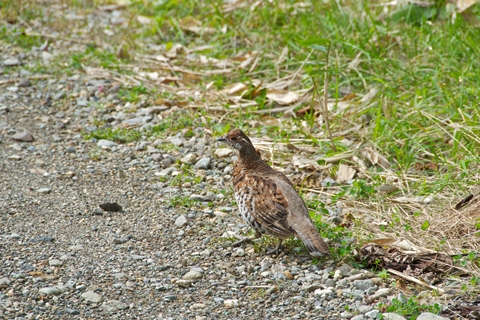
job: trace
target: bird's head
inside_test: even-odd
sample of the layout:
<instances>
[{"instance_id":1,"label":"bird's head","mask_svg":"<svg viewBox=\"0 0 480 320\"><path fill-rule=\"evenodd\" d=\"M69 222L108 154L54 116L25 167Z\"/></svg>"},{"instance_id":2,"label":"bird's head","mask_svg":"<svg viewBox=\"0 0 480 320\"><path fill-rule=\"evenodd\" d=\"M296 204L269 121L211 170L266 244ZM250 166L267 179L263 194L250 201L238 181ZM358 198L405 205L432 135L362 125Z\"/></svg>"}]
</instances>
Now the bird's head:
<instances>
[{"instance_id":1,"label":"bird's head","mask_svg":"<svg viewBox=\"0 0 480 320\"><path fill-rule=\"evenodd\" d=\"M222 142L226 144L231 147L240 151L243 149L244 150L250 147L254 148L249 138L245 135L243 131L239 129L232 129L224 136L218 139L217 140L217 141Z\"/></svg>"}]
</instances>

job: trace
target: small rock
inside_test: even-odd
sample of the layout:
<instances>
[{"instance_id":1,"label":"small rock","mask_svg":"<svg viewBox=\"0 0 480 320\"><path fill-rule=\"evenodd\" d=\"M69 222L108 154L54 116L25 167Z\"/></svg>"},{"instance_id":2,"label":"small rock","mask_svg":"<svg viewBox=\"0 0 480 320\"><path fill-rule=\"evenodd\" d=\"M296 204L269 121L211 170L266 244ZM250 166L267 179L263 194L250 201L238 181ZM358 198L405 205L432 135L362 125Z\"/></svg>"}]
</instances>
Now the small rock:
<instances>
[{"instance_id":1,"label":"small rock","mask_svg":"<svg viewBox=\"0 0 480 320\"><path fill-rule=\"evenodd\" d=\"M318 289L314 291L314 294L315 296L324 297L327 295L332 293L333 291L329 288L325 289Z\"/></svg>"},{"instance_id":2,"label":"small rock","mask_svg":"<svg viewBox=\"0 0 480 320\"><path fill-rule=\"evenodd\" d=\"M34 139L32 135L28 132L24 131L26 132L19 132L13 135L12 138L13 140L25 142L30 142L34 141Z\"/></svg>"},{"instance_id":3,"label":"small rock","mask_svg":"<svg viewBox=\"0 0 480 320\"><path fill-rule=\"evenodd\" d=\"M178 227L180 228L184 226L187 222L187 220L185 216L183 215L181 215L176 219L174 224Z\"/></svg>"},{"instance_id":4,"label":"small rock","mask_svg":"<svg viewBox=\"0 0 480 320\"><path fill-rule=\"evenodd\" d=\"M65 308L65 312L68 312L66 313L73 315L77 315L81 313L78 310L70 308Z\"/></svg>"},{"instance_id":5,"label":"small rock","mask_svg":"<svg viewBox=\"0 0 480 320\"><path fill-rule=\"evenodd\" d=\"M171 143L178 147L182 146L184 142L181 138L175 137L173 137L166 140L166 141Z\"/></svg>"},{"instance_id":6,"label":"small rock","mask_svg":"<svg viewBox=\"0 0 480 320\"><path fill-rule=\"evenodd\" d=\"M380 312L377 310L374 310L370 311L366 313L365 312L365 317L371 319L377 319L378 316Z\"/></svg>"},{"instance_id":7,"label":"small rock","mask_svg":"<svg viewBox=\"0 0 480 320\"><path fill-rule=\"evenodd\" d=\"M29 79L27 78L21 78L18 84L18 87L29 87L31 84Z\"/></svg>"},{"instance_id":8,"label":"small rock","mask_svg":"<svg viewBox=\"0 0 480 320\"><path fill-rule=\"evenodd\" d=\"M382 288L378 290L372 295L370 297L371 300L375 300L381 297L382 297L386 296L390 294L390 289L388 288Z\"/></svg>"},{"instance_id":9,"label":"small rock","mask_svg":"<svg viewBox=\"0 0 480 320\"><path fill-rule=\"evenodd\" d=\"M105 311L111 313L119 310L123 310L128 308L128 306L127 304L117 300L110 300L104 303L103 302L102 309Z\"/></svg>"},{"instance_id":10,"label":"small rock","mask_svg":"<svg viewBox=\"0 0 480 320\"><path fill-rule=\"evenodd\" d=\"M51 192L52 190L49 188L39 188L41 189L37 189L36 192L43 194L47 194Z\"/></svg>"},{"instance_id":11,"label":"small rock","mask_svg":"<svg viewBox=\"0 0 480 320\"><path fill-rule=\"evenodd\" d=\"M231 299L227 299L229 300L224 300L224 306L227 308L231 308L239 306L239 301L237 300Z\"/></svg>"},{"instance_id":12,"label":"small rock","mask_svg":"<svg viewBox=\"0 0 480 320\"><path fill-rule=\"evenodd\" d=\"M201 159L194 165L194 169L203 169L205 170L209 168L211 159L207 157L205 157Z\"/></svg>"},{"instance_id":13,"label":"small rock","mask_svg":"<svg viewBox=\"0 0 480 320\"><path fill-rule=\"evenodd\" d=\"M179 287L187 288L191 286L192 282L191 280L177 280L176 283Z\"/></svg>"},{"instance_id":14,"label":"small rock","mask_svg":"<svg viewBox=\"0 0 480 320\"><path fill-rule=\"evenodd\" d=\"M368 279L366 280L355 280L353 283L356 288L360 290L366 290L374 285L372 281Z\"/></svg>"},{"instance_id":15,"label":"small rock","mask_svg":"<svg viewBox=\"0 0 480 320\"><path fill-rule=\"evenodd\" d=\"M233 152L233 150L229 148L222 148L220 149L216 149L215 151L215 155L220 158L226 157L231 155Z\"/></svg>"},{"instance_id":16,"label":"small rock","mask_svg":"<svg viewBox=\"0 0 480 320\"><path fill-rule=\"evenodd\" d=\"M362 315L358 315L353 317L352 316L351 320L363 320L364 318L364 316Z\"/></svg>"},{"instance_id":17,"label":"small rock","mask_svg":"<svg viewBox=\"0 0 480 320\"><path fill-rule=\"evenodd\" d=\"M30 242L36 243L41 242L53 242L54 240L54 238L49 236L38 236L31 239L30 238Z\"/></svg>"},{"instance_id":18,"label":"small rock","mask_svg":"<svg viewBox=\"0 0 480 320\"><path fill-rule=\"evenodd\" d=\"M347 311L345 311L340 314L340 315L342 318L351 319L354 315L351 313Z\"/></svg>"},{"instance_id":19,"label":"small rock","mask_svg":"<svg viewBox=\"0 0 480 320\"><path fill-rule=\"evenodd\" d=\"M127 125L134 126L140 126L152 120L153 117L151 116L143 116L145 117L140 117L129 119L124 120L122 123Z\"/></svg>"},{"instance_id":20,"label":"small rock","mask_svg":"<svg viewBox=\"0 0 480 320\"><path fill-rule=\"evenodd\" d=\"M112 141L107 140L103 139L102 139L97 142L97 146L106 149L110 149L114 147L118 146L118 144Z\"/></svg>"},{"instance_id":21,"label":"small rock","mask_svg":"<svg viewBox=\"0 0 480 320\"><path fill-rule=\"evenodd\" d=\"M15 66L20 64L20 61L16 58L10 58L5 60L4 61L4 66Z\"/></svg>"},{"instance_id":22,"label":"small rock","mask_svg":"<svg viewBox=\"0 0 480 320\"><path fill-rule=\"evenodd\" d=\"M62 293L63 292L60 288L56 287L44 287L46 288L41 288L38 293L39 293L40 296L51 295L58 295Z\"/></svg>"},{"instance_id":23,"label":"small rock","mask_svg":"<svg viewBox=\"0 0 480 320\"><path fill-rule=\"evenodd\" d=\"M127 242L131 239L128 237L123 237L119 238L114 238L113 243L116 244L122 244Z\"/></svg>"},{"instance_id":24,"label":"small rock","mask_svg":"<svg viewBox=\"0 0 480 320\"><path fill-rule=\"evenodd\" d=\"M448 320L448 318L444 317L428 312L424 312L418 316L417 320Z\"/></svg>"},{"instance_id":25,"label":"small rock","mask_svg":"<svg viewBox=\"0 0 480 320\"><path fill-rule=\"evenodd\" d=\"M58 259L50 259L49 261L49 265L52 266L61 266L63 265L63 261L62 261Z\"/></svg>"},{"instance_id":26,"label":"small rock","mask_svg":"<svg viewBox=\"0 0 480 320\"><path fill-rule=\"evenodd\" d=\"M404 317L399 315L395 313L383 313L382 315L384 320L407 320Z\"/></svg>"},{"instance_id":27,"label":"small rock","mask_svg":"<svg viewBox=\"0 0 480 320\"><path fill-rule=\"evenodd\" d=\"M84 293L81 296L85 301L95 303L99 303L103 301L103 297L100 295L92 291L88 291Z\"/></svg>"},{"instance_id":28,"label":"small rock","mask_svg":"<svg viewBox=\"0 0 480 320\"><path fill-rule=\"evenodd\" d=\"M4 277L0 279L0 289L3 288L4 288L8 287L11 282L7 277Z\"/></svg>"},{"instance_id":29,"label":"small rock","mask_svg":"<svg viewBox=\"0 0 480 320\"><path fill-rule=\"evenodd\" d=\"M202 278L202 274L201 272L192 270L188 272L182 277L182 279L187 280L196 280Z\"/></svg>"},{"instance_id":30,"label":"small rock","mask_svg":"<svg viewBox=\"0 0 480 320\"><path fill-rule=\"evenodd\" d=\"M112 212L122 212L123 210L122 206L115 202L113 203L107 203L109 202L101 204L99 206L102 210Z\"/></svg>"}]
</instances>

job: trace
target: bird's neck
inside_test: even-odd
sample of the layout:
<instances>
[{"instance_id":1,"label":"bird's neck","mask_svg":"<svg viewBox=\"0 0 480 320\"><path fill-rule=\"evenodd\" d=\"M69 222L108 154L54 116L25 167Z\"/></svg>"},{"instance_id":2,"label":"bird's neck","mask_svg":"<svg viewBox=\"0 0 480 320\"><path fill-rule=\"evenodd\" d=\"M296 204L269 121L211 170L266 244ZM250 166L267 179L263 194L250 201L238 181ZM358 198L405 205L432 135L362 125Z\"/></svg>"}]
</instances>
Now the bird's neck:
<instances>
[{"instance_id":1,"label":"bird's neck","mask_svg":"<svg viewBox=\"0 0 480 320\"><path fill-rule=\"evenodd\" d=\"M240 161L243 167L248 168L257 168L267 164L262 160L257 151L253 146L249 145L248 145L246 146L240 150L239 157L240 155Z\"/></svg>"}]
</instances>

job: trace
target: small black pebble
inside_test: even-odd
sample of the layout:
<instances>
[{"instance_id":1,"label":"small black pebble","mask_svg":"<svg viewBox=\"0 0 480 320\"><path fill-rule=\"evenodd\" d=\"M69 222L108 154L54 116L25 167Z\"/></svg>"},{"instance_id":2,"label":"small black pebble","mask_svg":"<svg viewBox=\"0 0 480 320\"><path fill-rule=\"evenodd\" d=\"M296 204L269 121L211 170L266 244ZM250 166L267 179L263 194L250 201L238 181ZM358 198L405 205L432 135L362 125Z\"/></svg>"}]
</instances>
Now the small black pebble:
<instances>
[{"instance_id":1,"label":"small black pebble","mask_svg":"<svg viewBox=\"0 0 480 320\"><path fill-rule=\"evenodd\" d=\"M114 212L122 212L123 210L123 209L119 204L115 203L104 203L99 205L99 207L105 211Z\"/></svg>"}]
</instances>

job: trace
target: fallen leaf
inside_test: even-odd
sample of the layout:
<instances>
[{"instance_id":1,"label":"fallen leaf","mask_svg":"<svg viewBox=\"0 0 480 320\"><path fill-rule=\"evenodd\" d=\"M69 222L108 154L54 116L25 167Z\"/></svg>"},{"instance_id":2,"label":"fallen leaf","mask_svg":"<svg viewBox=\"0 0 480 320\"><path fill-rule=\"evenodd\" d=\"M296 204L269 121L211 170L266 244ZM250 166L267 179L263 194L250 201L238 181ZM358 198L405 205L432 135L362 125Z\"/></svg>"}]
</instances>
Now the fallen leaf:
<instances>
[{"instance_id":1,"label":"fallen leaf","mask_svg":"<svg viewBox=\"0 0 480 320\"><path fill-rule=\"evenodd\" d=\"M322 169L320 165L315 161L313 159L309 159L302 155L293 155L292 161L294 166L300 169L320 170Z\"/></svg>"},{"instance_id":2,"label":"fallen leaf","mask_svg":"<svg viewBox=\"0 0 480 320\"><path fill-rule=\"evenodd\" d=\"M353 179L356 173L356 170L349 166L344 164L340 164L336 176L336 180L340 183L342 183L347 181Z\"/></svg>"},{"instance_id":3,"label":"fallen leaf","mask_svg":"<svg viewBox=\"0 0 480 320\"><path fill-rule=\"evenodd\" d=\"M291 104L295 102L299 99L299 94L295 92L291 91L281 90L268 90L266 96L268 98L276 103L280 105L287 105Z\"/></svg>"},{"instance_id":4,"label":"fallen leaf","mask_svg":"<svg viewBox=\"0 0 480 320\"><path fill-rule=\"evenodd\" d=\"M137 15L137 20L140 24L145 25L147 25L151 23L152 19L148 17L139 15L138 17Z\"/></svg>"}]
</instances>

